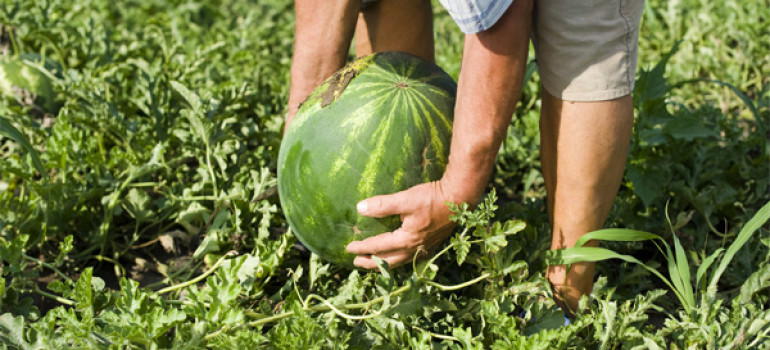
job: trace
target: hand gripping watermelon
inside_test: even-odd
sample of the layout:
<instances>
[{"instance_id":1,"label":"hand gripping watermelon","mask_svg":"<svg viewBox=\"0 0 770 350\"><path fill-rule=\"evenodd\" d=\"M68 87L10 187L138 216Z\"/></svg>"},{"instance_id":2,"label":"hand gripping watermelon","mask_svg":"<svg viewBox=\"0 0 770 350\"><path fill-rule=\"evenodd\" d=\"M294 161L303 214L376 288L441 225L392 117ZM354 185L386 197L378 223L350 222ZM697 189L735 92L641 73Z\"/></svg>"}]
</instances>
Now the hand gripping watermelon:
<instances>
[{"instance_id":1,"label":"hand gripping watermelon","mask_svg":"<svg viewBox=\"0 0 770 350\"><path fill-rule=\"evenodd\" d=\"M345 247L350 242L393 230L400 226L400 218L395 216L379 219L360 216L356 210L356 202L372 196L397 192L421 183L440 179L447 164L456 91L455 81L436 65L411 55L399 52L383 52L357 59L323 82L300 107L284 136L279 154L278 167L278 188L283 211L294 233L304 245L324 259L351 267L354 256L346 252Z\"/></svg>"}]
</instances>

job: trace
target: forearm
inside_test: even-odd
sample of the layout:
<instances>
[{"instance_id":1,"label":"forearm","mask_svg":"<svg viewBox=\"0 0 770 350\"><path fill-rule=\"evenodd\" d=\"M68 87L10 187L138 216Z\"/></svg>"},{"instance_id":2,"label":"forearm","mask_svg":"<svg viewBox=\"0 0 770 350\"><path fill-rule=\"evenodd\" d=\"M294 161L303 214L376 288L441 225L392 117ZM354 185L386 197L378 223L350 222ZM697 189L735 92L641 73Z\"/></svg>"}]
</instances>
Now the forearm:
<instances>
[{"instance_id":1,"label":"forearm","mask_svg":"<svg viewBox=\"0 0 770 350\"><path fill-rule=\"evenodd\" d=\"M480 199L493 168L496 156L513 114L520 94L527 57L531 26L531 1L517 0L492 29L476 34L465 36L462 66L459 79L458 92L449 161L442 183L452 199L457 202L467 202L474 204Z\"/></svg>"}]
</instances>

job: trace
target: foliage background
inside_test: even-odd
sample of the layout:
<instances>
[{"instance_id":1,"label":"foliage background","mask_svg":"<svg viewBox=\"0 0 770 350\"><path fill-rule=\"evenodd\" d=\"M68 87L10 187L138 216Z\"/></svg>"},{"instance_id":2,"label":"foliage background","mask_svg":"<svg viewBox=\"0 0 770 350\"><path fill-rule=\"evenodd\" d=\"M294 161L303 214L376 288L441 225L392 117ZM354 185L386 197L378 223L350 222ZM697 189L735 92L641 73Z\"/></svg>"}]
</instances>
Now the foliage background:
<instances>
[{"instance_id":1,"label":"foliage background","mask_svg":"<svg viewBox=\"0 0 770 350\"><path fill-rule=\"evenodd\" d=\"M1 0L0 21L4 54L38 54L53 76L59 110L45 110L31 102L5 98L0 103L3 124L0 149L0 348L228 348L237 347L304 348L764 348L770 328L770 275L767 226L756 231L720 281L718 297L695 313L685 312L667 287L639 266L616 261L600 264L595 292L583 302L586 310L567 327L551 300L543 274L549 235L543 204L544 186L538 163L539 79L533 69L489 184L499 198L472 212L460 211L461 227L441 257L411 268L364 273L330 266L295 248L275 195L275 166L287 96L294 19L291 2L274 0L75 1ZM639 74L634 98L637 118L626 176L607 225L656 232L669 241L680 240L694 272L714 250L729 246L745 222L770 198L770 133L770 4L765 1L647 1L640 38ZM461 58L462 36L444 10L436 3L437 63L457 78ZM651 242L611 242L603 245L665 270L666 259ZM18 130L31 148L8 130Z\"/></svg>"}]
</instances>

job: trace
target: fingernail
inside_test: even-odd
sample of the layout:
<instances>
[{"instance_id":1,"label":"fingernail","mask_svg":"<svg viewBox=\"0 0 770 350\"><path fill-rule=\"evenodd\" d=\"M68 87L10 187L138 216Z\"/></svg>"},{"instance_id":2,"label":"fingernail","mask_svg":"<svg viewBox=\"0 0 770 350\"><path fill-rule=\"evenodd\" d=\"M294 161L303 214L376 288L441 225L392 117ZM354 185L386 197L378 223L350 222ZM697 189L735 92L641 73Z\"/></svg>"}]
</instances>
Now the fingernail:
<instances>
[{"instance_id":1,"label":"fingernail","mask_svg":"<svg viewBox=\"0 0 770 350\"><path fill-rule=\"evenodd\" d=\"M357 203L357 208L358 212L365 215L368 209L368 205L367 201L364 200Z\"/></svg>"}]
</instances>

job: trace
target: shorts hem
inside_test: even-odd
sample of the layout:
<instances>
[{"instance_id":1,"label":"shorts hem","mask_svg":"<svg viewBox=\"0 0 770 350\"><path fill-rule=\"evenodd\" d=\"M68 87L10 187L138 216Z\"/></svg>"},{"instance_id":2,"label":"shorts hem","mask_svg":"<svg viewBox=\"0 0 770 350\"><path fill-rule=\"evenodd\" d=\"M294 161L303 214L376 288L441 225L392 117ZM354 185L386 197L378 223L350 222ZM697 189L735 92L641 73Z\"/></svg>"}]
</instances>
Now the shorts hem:
<instances>
[{"instance_id":1,"label":"shorts hem","mask_svg":"<svg viewBox=\"0 0 770 350\"><path fill-rule=\"evenodd\" d=\"M617 99L631 94L633 90L633 86L631 89L619 89L599 91L564 91L560 93L555 93L546 87L543 88L551 95L564 101L579 102L586 102L605 101Z\"/></svg>"}]
</instances>

